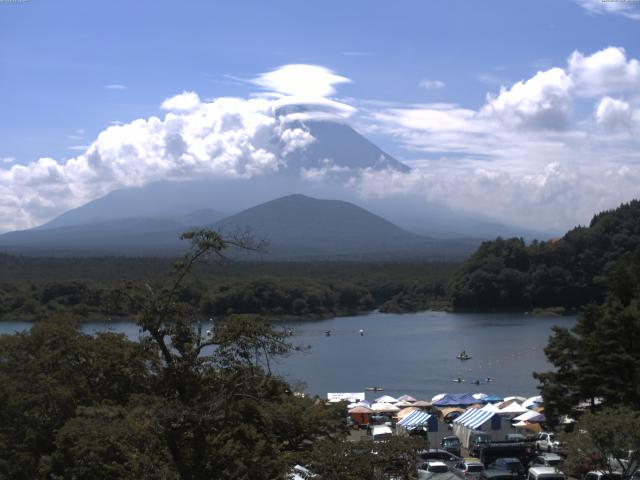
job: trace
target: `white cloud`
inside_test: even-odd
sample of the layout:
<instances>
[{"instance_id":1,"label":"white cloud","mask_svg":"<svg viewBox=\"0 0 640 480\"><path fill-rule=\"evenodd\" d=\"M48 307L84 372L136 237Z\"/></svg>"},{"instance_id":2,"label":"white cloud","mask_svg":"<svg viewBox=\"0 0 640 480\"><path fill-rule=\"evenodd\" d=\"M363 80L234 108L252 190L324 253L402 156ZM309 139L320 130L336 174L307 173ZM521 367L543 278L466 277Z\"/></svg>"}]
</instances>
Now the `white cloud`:
<instances>
[{"instance_id":1,"label":"white cloud","mask_svg":"<svg viewBox=\"0 0 640 480\"><path fill-rule=\"evenodd\" d=\"M609 47L587 56L576 50L570 57L568 63L568 71L580 94L586 96L599 96L615 92L630 91L640 92L640 62L636 59L627 60L624 48L616 47Z\"/></svg>"},{"instance_id":2,"label":"white cloud","mask_svg":"<svg viewBox=\"0 0 640 480\"><path fill-rule=\"evenodd\" d=\"M180 113L168 112L164 118L152 117L110 127L103 131L84 153L67 160L43 158L25 165L11 165L7 168L0 168L0 230L32 227L70 208L78 206L118 188L142 185L151 181L191 179L206 177L248 178L279 170L285 166L286 156L297 149L304 148L315 139L303 128L291 128L273 115L272 101L264 99L219 98L211 102L191 103L191 109ZM180 101L171 100L169 107L183 106L184 95L179 95Z\"/></svg>"},{"instance_id":3,"label":"white cloud","mask_svg":"<svg viewBox=\"0 0 640 480\"><path fill-rule=\"evenodd\" d=\"M364 196L389 196L419 194L429 201L442 202L453 208L492 215L505 221L535 228L556 228L563 230L588 221L595 212L628 201L638 195L637 185L640 180L640 139L629 132L640 123L640 111L633 105L639 101L637 96L625 99L624 94L629 92L629 75L636 60L623 59L624 71L595 83L593 75L589 86L599 85L620 98L604 97L595 106L591 97L584 96L584 69L551 68L487 96L485 104L475 110L454 104L430 104L404 105L369 102L360 107L359 128L380 135L391 136L417 159L410 163L413 169L410 173L369 171L353 182ZM601 64L597 53L579 56L589 66ZM578 116L591 109L595 115ZM591 74L598 68L586 68Z\"/></svg>"},{"instance_id":4,"label":"white cloud","mask_svg":"<svg viewBox=\"0 0 640 480\"><path fill-rule=\"evenodd\" d=\"M501 86L510 83L504 76L497 75L492 73L482 73L477 76L478 80L483 83L490 86Z\"/></svg>"},{"instance_id":5,"label":"white cloud","mask_svg":"<svg viewBox=\"0 0 640 480\"><path fill-rule=\"evenodd\" d=\"M127 86L122 84L107 84L109 85L105 85L104 88L110 90L123 90L127 89Z\"/></svg>"},{"instance_id":6,"label":"white cloud","mask_svg":"<svg viewBox=\"0 0 640 480\"><path fill-rule=\"evenodd\" d=\"M300 175L305 180L315 182L320 182L328 180L332 181L338 178L344 179L343 173L344 174L352 173L359 174L359 172L354 172L350 167L337 165L331 160L333 159L325 158L320 161L321 166L319 167L301 168Z\"/></svg>"},{"instance_id":7,"label":"white cloud","mask_svg":"<svg viewBox=\"0 0 640 480\"><path fill-rule=\"evenodd\" d=\"M595 173L558 162L548 162L527 173L512 171L499 164L491 167L469 165L455 167L448 163L439 167L432 164L429 170L416 170L406 173L391 170L383 171L368 170L353 183L364 198L384 198L392 196L419 195L429 202L443 203L455 210L481 213L511 224L518 224L529 228L565 230L579 224L586 224L596 212L616 206L630 199L640 180L640 168L636 166L600 169Z\"/></svg>"},{"instance_id":8,"label":"white cloud","mask_svg":"<svg viewBox=\"0 0 640 480\"><path fill-rule=\"evenodd\" d=\"M531 227L564 229L588 221L592 213L635 197L640 179L640 138L631 134L640 121L638 92L633 90L638 60L626 58L624 50L612 47L587 55L575 51L565 66L548 69L487 95L483 105L471 108L453 103L410 104L331 98L337 86L351 81L326 68L309 65L282 66L251 81L264 90L252 99L220 98L202 102L195 92L185 92L165 100L161 107L168 111L163 118L152 117L106 128L82 154L67 160L40 159L23 166L6 162L0 169L0 230L34 226L66 210L120 188L160 180L200 178L204 177L249 178L283 169L291 155L316 141L300 121L322 118L352 120L360 132L391 137L414 163L411 173L348 170L330 160L299 172L304 180L349 183L364 196L422 195L428 201L443 202L456 209L478 212Z\"/></svg>"},{"instance_id":9,"label":"white cloud","mask_svg":"<svg viewBox=\"0 0 640 480\"><path fill-rule=\"evenodd\" d=\"M194 92L189 92L185 91L182 93L166 99L162 102L161 107L163 110L179 112L188 112L197 109L200 105L200 97Z\"/></svg>"},{"instance_id":10,"label":"white cloud","mask_svg":"<svg viewBox=\"0 0 640 480\"><path fill-rule=\"evenodd\" d=\"M575 2L581 6L587 11L592 14L612 14L621 15L634 20L640 20L640 7L636 1L620 0L615 1L609 0L575 0Z\"/></svg>"},{"instance_id":11,"label":"white cloud","mask_svg":"<svg viewBox=\"0 0 640 480\"><path fill-rule=\"evenodd\" d=\"M632 129L633 115L633 111L631 107L627 102L606 96L601 99L595 110L595 116L598 124L606 130L610 132L622 131L623 132L630 132Z\"/></svg>"},{"instance_id":12,"label":"white cloud","mask_svg":"<svg viewBox=\"0 0 640 480\"><path fill-rule=\"evenodd\" d=\"M15 162L15 157L8 156L6 157L0 157L0 163L6 164L10 164Z\"/></svg>"},{"instance_id":13,"label":"white cloud","mask_svg":"<svg viewBox=\"0 0 640 480\"><path fill-rule=\"evenodd\" d=\"M75 130L74 133L67 136L70 139L75 140L79 140L83 139L85 134L85 130L80 128Z\"/></svg>"},{"instance_id":14,"label":"white cloud","mask_svg":"<svg viewBox=\"0 0 640 480\"><path fill-rule=\"evenodd\" d=\"M572 110L572 81L562 68L553 68L543 72L539 72L529 80L516 82L510 89L502 87L498 95L488 95L486 104L483 108L481 113L494 118L504 124L523 128L546 129L560 129L567 126Z\"/></svg>"},{"instance_id":15,"label":"white cloud","mask_svg":"<svg viewBox=\"0 0 640 480\"><path fill-rule=\"evenodd\" d=\"M445 82L438 80L437 80L424 79L419 82L419 87L426 89L437 89L442 88L445 86Z\"/></svg>"},{"instance_id":16,"label":"white cloud","mask_svg":"<svg viewBox=\"0 0 640 480\"><path fill-rule=\"evenodd\" d=\"M331 70L321 66L304 64L292 64L282 66L272 71L260 75L251 81L252 83L268 91L280 95L307 97L328 97L336 93L335 85L352 82L351 80L345 77L336 74Z\"/></svg>"}]
</instances>

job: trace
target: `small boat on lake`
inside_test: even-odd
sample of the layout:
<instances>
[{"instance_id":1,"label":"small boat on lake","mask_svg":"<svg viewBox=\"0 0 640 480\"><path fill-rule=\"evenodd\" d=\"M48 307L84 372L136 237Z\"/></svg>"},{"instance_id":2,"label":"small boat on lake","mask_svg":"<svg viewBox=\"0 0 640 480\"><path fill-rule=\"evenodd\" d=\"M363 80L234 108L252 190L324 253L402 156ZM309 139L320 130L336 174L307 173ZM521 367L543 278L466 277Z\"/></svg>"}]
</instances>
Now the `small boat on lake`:
<instances>
[{"instance_id":1,"label":"small boat on lake","mask_svg":"<svg viewBox=\"0 0 640 480\"><path fill-rule=\"evenodd\" d=\"M464 350L457 355L456 354L456 358L463 361L473 358Z\"/></svg>"},{"instance_id":2,"label":"small boat on lake","mask_svg":"<svg viewBox=\"0 0 640 480\"><path fill-rule=\"evenodd\" d=\"M371 387L368 387L364 389L367 391L373 391L375 392L380 391L384 391L384 388L379 386L375 386Z\"/></svg>"}]
</instances>

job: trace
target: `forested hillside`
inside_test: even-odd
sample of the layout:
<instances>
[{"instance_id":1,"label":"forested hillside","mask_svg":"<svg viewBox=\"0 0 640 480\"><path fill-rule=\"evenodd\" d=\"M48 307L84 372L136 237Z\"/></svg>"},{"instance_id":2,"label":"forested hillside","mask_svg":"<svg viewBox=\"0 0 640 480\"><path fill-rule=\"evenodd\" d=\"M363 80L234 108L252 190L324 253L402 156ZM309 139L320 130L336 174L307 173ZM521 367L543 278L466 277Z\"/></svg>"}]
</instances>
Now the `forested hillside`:
<instances>
[{"instance_id":1,"label":"forested hillside","mask_svg":"<svg viewBox=\"0 0 640 480\"><path fill-rule=\"evenodd\" d=\"M443 306L446 302L446 286L456 265L443 263L362 263L226 262L196 265L192 278L181 287L181 300L190 303L195 313L204 316L224 316L236 313L255 313L270 316L312 318L329 317L369 311L377 308L390 312L414 311ZM39 320L54 314L72 312L84 319L130 317L136 313L125 300L122 291L128 282L152 283L170 272L172 262L168 259L115 257L89 258L55 258L0 255L0 320Z\"/></svg>"},{"instance_id":2,"label":"forested hillside","mask_svg":"<svg viewBox=\"0 0 640 480\"><path fill-rule=\"evenodd\" d=\"M560 239L546 242L534 242L527 246L522 239L499 239L484 243L460 268L455 274L449 289L453 309L468 310L524 309L556 307L572 310L589 303L602 303L607 289L623 285L630 274L631 257L640 254L640 201L636 200L610 211L606 211L594 216L588 227L577 227Z\"/></svg>"}]
</instances>

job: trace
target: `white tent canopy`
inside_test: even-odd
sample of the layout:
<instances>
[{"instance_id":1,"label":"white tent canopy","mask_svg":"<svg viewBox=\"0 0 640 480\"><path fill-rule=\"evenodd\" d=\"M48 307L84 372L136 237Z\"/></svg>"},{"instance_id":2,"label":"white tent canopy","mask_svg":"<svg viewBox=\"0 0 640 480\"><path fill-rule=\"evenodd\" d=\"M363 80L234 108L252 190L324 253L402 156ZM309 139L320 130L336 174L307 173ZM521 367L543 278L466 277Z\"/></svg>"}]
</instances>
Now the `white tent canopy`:
<instances>
[{"instance_id":1,"label":"white tent canopy","mask_svg":"<svg viewBox=\"0 0 640 480\"><path fill-rule=\"evenodd\" d=\"M543 403L543 399L539 394L538 396L534 396L527 399L522 403L522 406L526 408L533 408L537 406L538 404L542 404Z\"/></svg>"},{"instance_id":2,"label":"white tent canopy","mask_svg":"<svg viewBox=\"0 0 640 480\"><path fill-rule=\"evenodd\" d=\"M397 403L398 401L399 400L395 398L388 395L384 395L376 399L376 403Z\"/></svg>"},{"instance_id":3,"label":"white tent canopy","mask_svg":"<svg viewBox=\"0 0 640 480\"><path fill-rule=\"evenodd\" d=\"M497 405L499 404L494 404L489 403L484 406L481 410L495 413L499 413L500 411L499 407Z\"/></svg>"},{"instance_id":4,"label":"white tent canopy","mask_svg":"<svg viewBox=\"0 0 640 480\"><path fill-rule=\"evenodd\" d=\"M536 417L540 414L539 413L532 410L529 410L524 413L519 415L512 420L517 421L528 421L532 418Z\"/></svg>"},{"instance_id":5,"label":"white tent canopy","mask_svg":"<svg viewBox=\"0 0 640 480\"><path fill-rule=\"evenodd\" d=\"M518 402L522 402L526 401L525 397L519 396L509 396L504 398L504 402L506 402L514 400Z\"/></svg>"},{"instance_id":6,"label":"white tent canopy","mask_svg":"<svg viewBox=\"0 0 640 480\"><path fill-rule=\"evenodd\" d=\"M401 409L395 406L390 403L383 402L379 402L377 403L372 404L370 408L375 412L384 413L388 413L397 412Z\"/></svg>"},{"instance_id":7,"label":"white tent canopy","mask_svg":"<svg viewBox=\"0 0 640 480\"><path fill-rule=\"evenodd\" d=\"M417 399L409 395L403 395L398 398L398 401L411 402L416 402L417 400Z\"/></svg>"},{"instance_id":8,"label":"white tent canopy","mask_svg":"<svg viewBox=\"0 0 640 480\"><path fill-rule=\"evenodd\" d=\"M503 414L520 414L524 413L528 411L528 409L524 407L514 400L512 403L511 403L505 407L500 409L498 413Z\"/></svg>"}]
</instances>

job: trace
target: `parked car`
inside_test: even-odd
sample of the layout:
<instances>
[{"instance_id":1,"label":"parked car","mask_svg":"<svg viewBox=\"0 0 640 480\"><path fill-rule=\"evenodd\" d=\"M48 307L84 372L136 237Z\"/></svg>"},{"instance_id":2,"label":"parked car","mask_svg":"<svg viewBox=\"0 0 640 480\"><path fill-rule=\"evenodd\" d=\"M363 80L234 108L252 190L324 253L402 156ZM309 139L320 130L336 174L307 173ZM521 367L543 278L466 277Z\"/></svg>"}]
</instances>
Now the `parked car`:
<instances>
[{"instance_id":1,"label":"parked car","mask_svg":"<svg viewBox=\"0 0 640 480\"><path fill-rule=\"evenodd\" d=\"M536 442L536 449L541 452L544 451L549 452L553 452L557 453L564 450L565 444L555 439L554 433L548 432L540 432L537 437Z\"/></svg>"},{"instance_id":2,"label":"parked car","mask_svg":"<svg viewBox=\"0 0 640 480\"><path fill-rule=\"evenodd\" d=\"M433 460L422 463L417 469L422 470L432 473L447 473L449 470L448 466L444 462Z\"/></svg>"},{"instance_id":3,"label":"parked car","mask_svg":"<svg viewBox=\"0 0 640 480\"><path fill-rule=\"evenodd\" d=\"M454 435L450 436L446 436L442 438L441 443L441 448L459 457L460 453L461 443L458 437Z\"/></svg>"},{"instance_id":4,"label":"parked car","mask_svg":"<svg viewBox=\"0 0 640 480\"><path fill-rule=\"evenodd\" d=\"M526 475L524 467L518 458L512 457L505 457L496 459L493 463L488 466L489 469L493 469L506 471L511 473L513 477L522 480L524 479Z\"/></svg>"},{"instance_id":5,"label":"parked car","mask_svg":"<svg viewBox=\"0 0 640 480\"><path fill-rule=\"evenodd\" d=\"M566 475L553 467L531 467L528 473L527 480L565 480L567 479Z\"/></svg>"},{"instance_id":6,"label":"parked car","mask_svg":"<svg viewBox=\"0 0 640 480\"><path fill-rule=\"evenodd\" d=\"M429 449L427 450L422 450L417 453L417 463L423 463L432 460L436 460L446 463L444 464L452 465L460 460L461 458L445 450L441 449Z\"/></svg>"},{"instance_id":7,"label":"parked car","mask_svg":"<svg viewBox=\"0 0 640 480\"><path fill-rule=\"evenodd\" d=\"M595 471L591 471L584 475L583 480L622 480L623 477L620 473L616 472L611 473L599 470Z\"/></svg>"},{"instance_id":8,"label":"parked car","mask_svg":"<svg viewBox=\"0 0 640 480\"><path fill-rule=\"evenodd\" d=\"M383 425L376 425L371 428L372 440L375 442L380 442L389 440L393 436L393 432L390 427Z\"/></svg>"},{"instance_id":9,"label":"parked car","mask_svg":"<svg viewBox=\"0 0 640 480\"><path fill-rule=\"evenodd\" d=\"M509 472L503 470L491 469L486 469L481 472L479 476L479 480L513 480L513 475Z\"/></svg>"},{"instance_id":10,"label":"parked car","mask_svg":"<svg viewBox=\"0 0 640 480\"><path fill-rule=\"evenodd\" d=\"M478 480L480 473L484 470L484 466L480 460L476 458L470 457L466 457L457 463L453 466L452 471L459 477L463 479L474 480Z\"/></svg>"},{"instance_id":11,"label":"parked car","mask_svg":"<svg viewBox=\"0 0 640 480\"><path fill-rule=\"evenodd\" d=\"M563 460L558 454L545 452L539 455L532 460L529 464L529 468L538 467L552 467L556 468L559 467Z\"/></svg>"},{"instance_id":12,"label":"parked car","mask_svg":"<svg viewBox=\"0 0 640 480\"><path fill-rule=\"evenodd\" d=\"M485 432L473 432L469 435L468 442L468 451L471 456L478 457L481 449L486 446L491 444L492 440L491 435Z\"/></svg>"},{"instance_id":13,"label":"parked car","mask_svg":"<svg viewBox=\"0 0 640 480\"><path fill-rule=\"evenodd\" d=\"M295 465L290 472L287 477L288 480L303 480L312 479L318 476L305 467L300 465Z\"/></svg>"}]
</instances>

